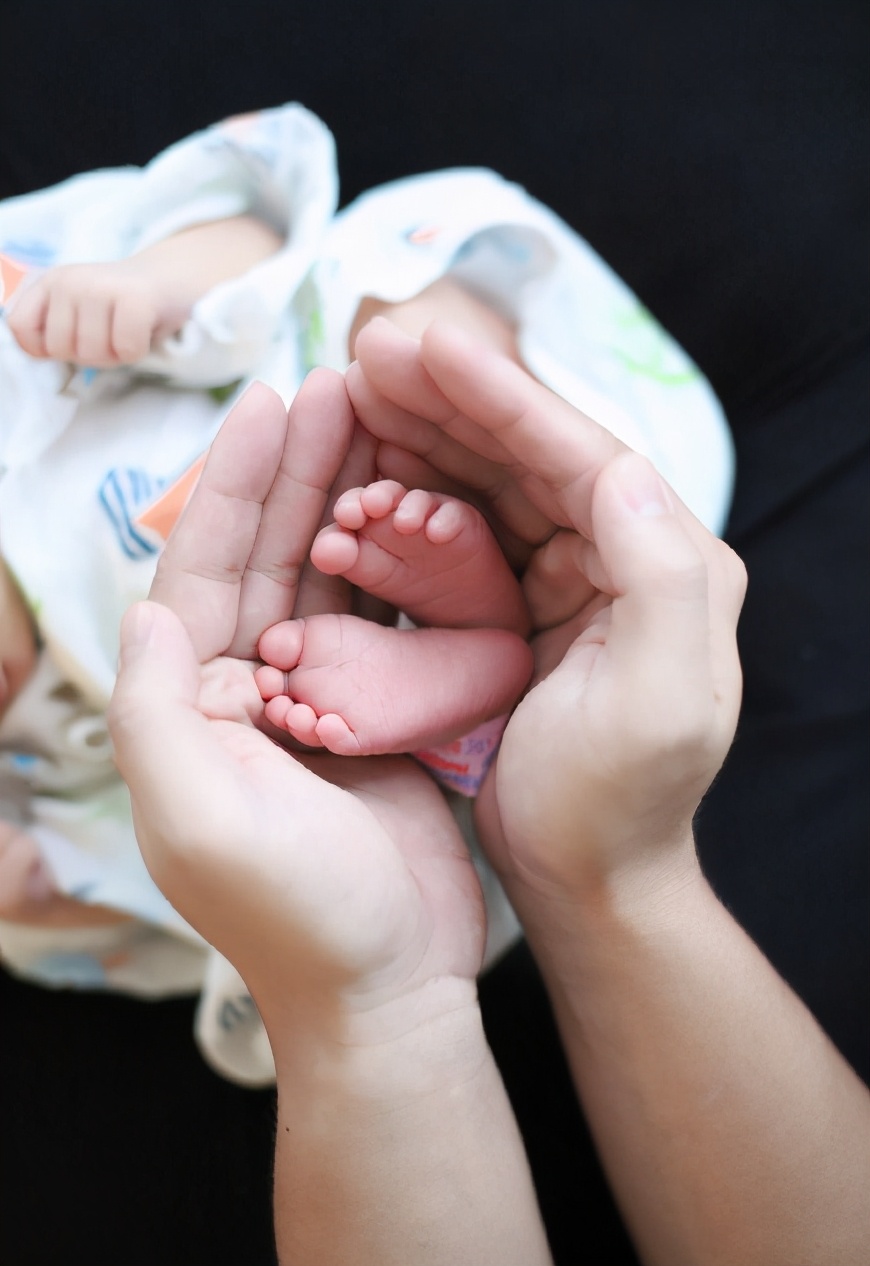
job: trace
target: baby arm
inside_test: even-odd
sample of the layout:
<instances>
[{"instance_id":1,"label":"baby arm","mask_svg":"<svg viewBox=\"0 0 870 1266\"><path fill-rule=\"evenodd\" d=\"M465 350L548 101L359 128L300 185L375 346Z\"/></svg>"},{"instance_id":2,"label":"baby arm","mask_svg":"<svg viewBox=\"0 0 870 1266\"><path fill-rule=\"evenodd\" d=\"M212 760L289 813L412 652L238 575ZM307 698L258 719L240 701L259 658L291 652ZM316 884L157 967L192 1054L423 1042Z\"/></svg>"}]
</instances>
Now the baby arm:
<instances>
[{"instance_id":1,"label":"baby arm","mask_svg":"<svg viewBox=\"0 0 870 1266\"><path fill-rule=\"evenodd\" d=\"M445 320L463 329L517 363L521 362L514 328L508 321L451 277L444 276L410 299L395 304L372 297L362 299L349 334L349 353L353 359L357 335L373 317L382 316L406 334L418 338L435 319Z\"/></svg>"},{"instance_id":2,"label":"baby arm","mask_svg":"<svg viewBox=\"0 0 870 1266\"><path fill-rule=\"evenodd\" d=\"M147 355L154 344L180 330L197 300L211 288L242 273L279 249L282 240L274 230L252 216L244 215L188 228L121 261L66 265L50 269L19 291L8 315L8 326L23 350L34 357L62 360L97 368L136 363Z\"/></svg>"}]
</instances>

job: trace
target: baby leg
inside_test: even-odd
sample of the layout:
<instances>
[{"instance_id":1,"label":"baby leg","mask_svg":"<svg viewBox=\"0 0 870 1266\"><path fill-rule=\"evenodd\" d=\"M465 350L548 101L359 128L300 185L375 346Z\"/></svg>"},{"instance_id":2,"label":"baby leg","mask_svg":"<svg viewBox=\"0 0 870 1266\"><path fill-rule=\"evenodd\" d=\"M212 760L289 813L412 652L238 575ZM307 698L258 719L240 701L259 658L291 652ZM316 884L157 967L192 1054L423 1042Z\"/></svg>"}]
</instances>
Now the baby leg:
<instances>
[{"instance_id":1,"label":"baby leg","mask_svg":"<svg viewBox=\"0 0 870 1266\"><path fill-rule=\"evenodd\" d=\"M265 664L255 674L268 721L303 743L347 756L411 751L452 740L485 720L509 711L529 680L533 659L528 645L517 634L497 629L392 629L346 615L318 615L277 624L263 634L258 647Z\"/></svg>"},{"instance_id":2,"label":"baby leg","mask_svg":"<svg viewBox=\"0 0 870 1266\"><path fill-rule=\"evenodd\" d=\"M530 622L521 589L483 515L471 505L452 497L417 489L409 491L396 481L384 480L348 491L339 498L334 509L335 523L321 530L313 544L310 557L318 569L328 574L341 574L361 589L398 607L417 623L450 628L502 628L525 636Z\"/></svg>"}]
</instances>

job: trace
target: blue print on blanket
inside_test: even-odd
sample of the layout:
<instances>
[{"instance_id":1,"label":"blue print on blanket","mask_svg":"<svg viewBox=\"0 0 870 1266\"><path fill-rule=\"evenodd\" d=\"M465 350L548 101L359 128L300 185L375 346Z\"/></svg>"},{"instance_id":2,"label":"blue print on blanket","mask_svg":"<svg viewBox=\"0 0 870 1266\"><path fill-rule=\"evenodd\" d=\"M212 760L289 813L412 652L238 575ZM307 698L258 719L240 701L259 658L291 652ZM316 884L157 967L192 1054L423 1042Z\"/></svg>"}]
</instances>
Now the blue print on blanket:
<instances>
[{"instance_id":1,"label":"blue print on blanket","mask_svg":"<svg viewBox=\"0 0 870 1266\"><path fill-rule=\"evenodd\" d=\"M54 246L40 239L19 239L3 240L0 244L0 253L7 254L19 264L28 268L48 268L54 262L57 252Z\"/></svg>"},{"instance_id":2,"label":"blue print on blanket","mask_svg":"<svg viewBox=\"0 0 870 1266\"><path fill-rule=\"evenodd\" d=\"M107 473L100 486L98 494L100 503L114 530L123 552L131 559L140 559L157 553L160 545L149 539L135 523L136 516L164 490L167 481L153 476L146 471L128 468L114 468Z\"/></svg>"}]
</instances>

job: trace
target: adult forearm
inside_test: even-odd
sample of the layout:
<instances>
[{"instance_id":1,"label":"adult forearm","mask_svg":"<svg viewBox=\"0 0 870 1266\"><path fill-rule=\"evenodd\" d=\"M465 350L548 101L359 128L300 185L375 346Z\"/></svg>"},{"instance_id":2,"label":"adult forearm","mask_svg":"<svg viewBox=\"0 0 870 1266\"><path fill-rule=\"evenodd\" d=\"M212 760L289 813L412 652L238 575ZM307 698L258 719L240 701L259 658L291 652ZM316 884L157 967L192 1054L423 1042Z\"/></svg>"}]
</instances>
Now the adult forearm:
<instances>
[{"instance_id":1,"label":"adult forearm","mask_svg":"<svg viewBox=\"0 0 870 1266\"><path fill-rule=\"evenodd\" d=\"M698 1263L749 1266L845 1266L865 1260L870 1224L866 1193L870 1176L870 1095L796 997L717 900L698 872L681 882L626 898L617 885L581 906L544 904L526 890L512 892L549 988L578 1089L615 1192L644 1260L654 1266L694 1266Z\"/></svg>"},{"instance_id":2,"label":"adult forearm","mask_svg":"<svg viewBox=\"0 0 870 1266\"><path fill-rule=\"evenodd\" d=\"M482 1266L542 1266L550 1261L523 1148L507 1098L483 1035L476 1001L459 999L452 1009L380 1041L311 1042L288 1023L277 1055L279 1098L275 1187L276 1232L280 1262L367 1266L439 1266L470 1261Z\"/></svg>"}]
</instances>

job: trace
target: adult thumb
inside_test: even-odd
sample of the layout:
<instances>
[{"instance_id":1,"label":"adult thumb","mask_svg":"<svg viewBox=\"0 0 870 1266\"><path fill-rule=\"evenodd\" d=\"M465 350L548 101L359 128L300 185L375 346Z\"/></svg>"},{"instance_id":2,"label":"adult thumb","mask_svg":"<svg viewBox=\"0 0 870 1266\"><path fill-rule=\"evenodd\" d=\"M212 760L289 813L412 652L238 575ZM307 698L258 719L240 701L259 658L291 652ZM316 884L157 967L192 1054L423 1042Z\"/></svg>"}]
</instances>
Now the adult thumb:
<instances>
[{"instance_id":1,"label":"adult thumb","mask_svg":"<svg viewBox=\"0 0 870 1266\"><path fill-rule=\"evenodd\" d=\"M709 562L702 545L684 521L683 507L649 462L632 452L616 457L599 475L593 499L593 530L599 557L613 586L614 598L608 644L615 666L638 714L667 730L670 722L696 724L709 714L712 689L712 652Z\"/></svg>"}]
</instances>

